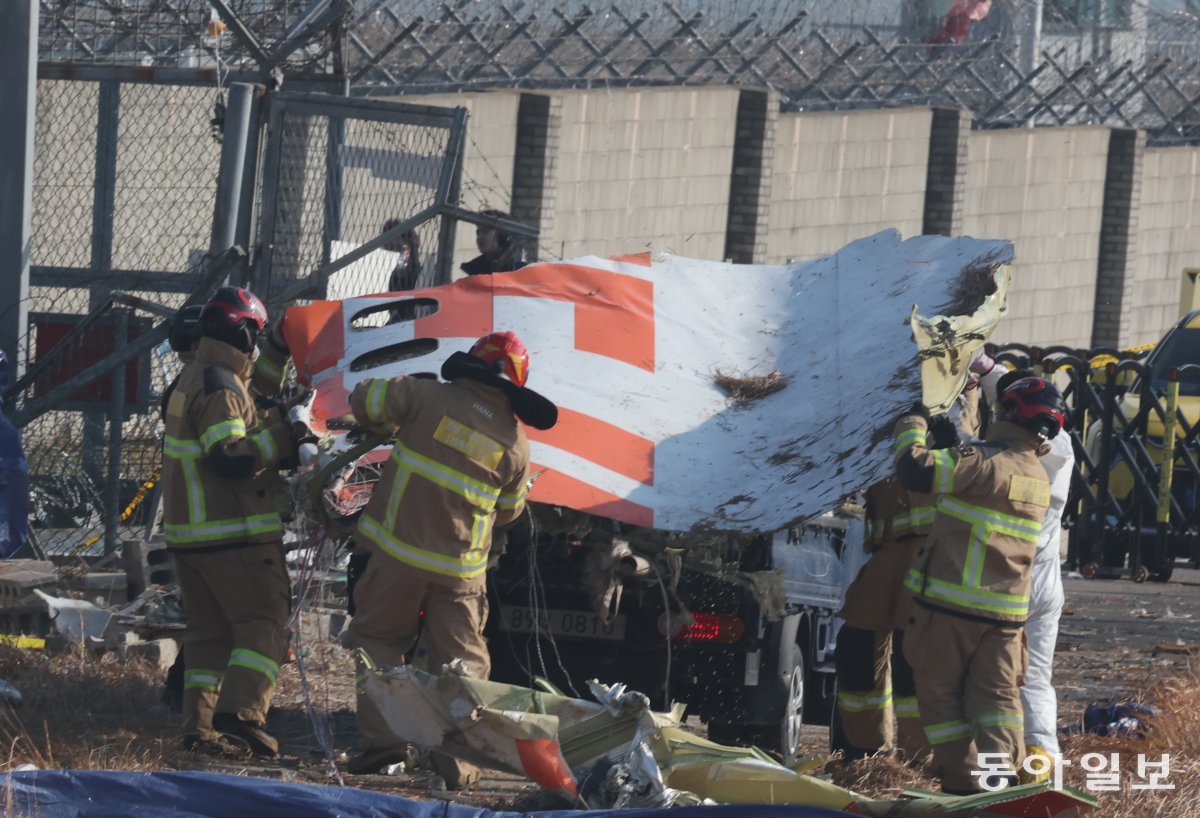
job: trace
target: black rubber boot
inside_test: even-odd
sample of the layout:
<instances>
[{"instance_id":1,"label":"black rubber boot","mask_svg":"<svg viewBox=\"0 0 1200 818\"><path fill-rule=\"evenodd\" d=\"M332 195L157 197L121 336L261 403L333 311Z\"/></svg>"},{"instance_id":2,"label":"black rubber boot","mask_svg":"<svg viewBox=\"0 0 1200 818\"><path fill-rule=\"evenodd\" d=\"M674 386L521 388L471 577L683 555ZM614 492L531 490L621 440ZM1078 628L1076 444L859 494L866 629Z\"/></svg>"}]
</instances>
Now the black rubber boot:
<instances>
[{"instance_id":1,"label":"black rubber boot","mask_svg":"<svg viewBox=\"0 0 1200 818\"><path fill-rule=\"evenodd\" d=\"M263 729L260 725L239 719L233 713L215 713L213 717L213 729L246 743L254 755L272 757L279 755L279 744L277 740Z\"/></svg>"}]
</instances>

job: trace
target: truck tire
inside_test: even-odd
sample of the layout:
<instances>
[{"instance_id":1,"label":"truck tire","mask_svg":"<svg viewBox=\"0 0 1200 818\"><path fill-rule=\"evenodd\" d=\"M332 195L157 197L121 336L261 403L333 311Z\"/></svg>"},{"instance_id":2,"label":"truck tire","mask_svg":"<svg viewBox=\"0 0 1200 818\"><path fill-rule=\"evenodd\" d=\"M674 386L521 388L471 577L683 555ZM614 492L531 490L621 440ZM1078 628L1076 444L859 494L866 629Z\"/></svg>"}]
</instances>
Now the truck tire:
<instances>
[{"instance_id":1,"label":"truck tire","mask_svg":"<svg viewBox=\"0 0 1200 818\"><path fill-rule=\"evenodd\" d=\"M1169 581L1173 575L1174 565L1174 560L1170 559L1162 566L1157 570L1150 573L1150 582L1164 583Z\"/></svg>"},{"instance_id":2,"label":"truck tire","mask_svg":"<svg viewBox=\"0 0 1200 818\"><path fill-rule=\"evenodd\" d=\"M806 671L803 652L797 648L793 653L790 671L787 675L787 691L784 710L781 715L777 743L777 748L785 765L793 764L800 756L801 737L804 719L804 706L806 689Z\"/></svg>"}]
</instances>

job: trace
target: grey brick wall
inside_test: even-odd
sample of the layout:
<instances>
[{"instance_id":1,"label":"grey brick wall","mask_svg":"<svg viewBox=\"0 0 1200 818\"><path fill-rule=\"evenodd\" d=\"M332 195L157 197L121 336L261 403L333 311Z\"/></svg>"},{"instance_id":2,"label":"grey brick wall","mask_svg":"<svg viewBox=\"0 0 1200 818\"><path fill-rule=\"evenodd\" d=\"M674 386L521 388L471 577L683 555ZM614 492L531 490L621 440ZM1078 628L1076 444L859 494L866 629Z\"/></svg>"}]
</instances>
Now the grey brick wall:
<instances>
[{"instance_id":1,"label":"grey brick wall","mask_svg":"<svg viewBox=\"0 0 1200 818\"><path fill-rule=\"evenodd\" d=\"M1126 311L1131 314L1130 335L1121 337L1124 344L1137 345L1156 341L1175 320L1192 306L1193 291L1184 271L1190 268L1200 268L1200 149L1193 147L1147 148L1143 159L1141 200L1138 215L1137 269L1133 306L1126 304Z\"/></svg>"},{"instance_id":2,"label":"grey brick wall","mask_svg":"<svg viewBox=\"0 0 1200 818\"><path fill-rule=\"evenodd\" d=\"M1110 138L1104 187L1104 198L1099 243L1092 346L1118 347L1127 342L1130 335L1135 275L1138 216L1141 200L1142 168L1145 151L1145 133L1131 129L1113 129Z\"/></svg>"},{"instance_id":3,"label":"grey brick wall","mask_svg":"<svg viewBox=\"0 0 1200 818\"><path fill-rule=\"evenodd\" d=\"M541 94L521 93L517 114L511 211L515 220L537 227L543 237L553 233L558 157L561 137L562 97ZM526 258L538 258L540 254L537 246L528 246Z\"/></svg>"},{"instance_id":4,"label":"grey brick wall","mask_svg":"<svg viewBox=\"0 0 1200 818\"><path fill-rule=\"evenodd\" d=\"M779 107L777 92L742 89L738 100L724 257L738 263L765 263L767 255L767 239L774 153L775 130Z\"/></svg>"},{"instance_id":5,"label":"grey brick wall","mask_svg":"<svg viewBox=\"0 0 1200 818\"><path fill-rule=\"evenodd\" d=\"M955 235L962 233L966 194L968 149L971 117L968 111L935 107L932 112L922 230L922 234Z\"/></svg>"}]
</instances>

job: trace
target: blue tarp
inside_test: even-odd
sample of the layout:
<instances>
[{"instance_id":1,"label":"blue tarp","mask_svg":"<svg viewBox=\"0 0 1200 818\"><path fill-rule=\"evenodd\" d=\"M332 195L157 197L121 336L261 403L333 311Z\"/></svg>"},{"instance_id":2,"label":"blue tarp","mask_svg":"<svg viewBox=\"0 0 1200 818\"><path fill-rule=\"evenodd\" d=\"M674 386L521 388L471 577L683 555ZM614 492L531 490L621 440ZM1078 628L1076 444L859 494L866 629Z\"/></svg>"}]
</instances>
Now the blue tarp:
<instances>
[{"instance_id":1,"label":"blue tarp","mask_svg":"<svg viewBox=\"0 0 1200 818\"><path fill-rule=\"evenodd\" d=\"M180 818L235 818L240 815L261 818L457 818L672 818L842 818L847 814L815 807L731 805L644 810L558 811L531 813L501 812L451 803L417 801L389 794L345 788L280 782L258 778L201 772L131 772L50 770L10 773L6 780L12 797L13 814L39 818L106 818L146 818L171 815Z\"/></svg>"}]
</instances>

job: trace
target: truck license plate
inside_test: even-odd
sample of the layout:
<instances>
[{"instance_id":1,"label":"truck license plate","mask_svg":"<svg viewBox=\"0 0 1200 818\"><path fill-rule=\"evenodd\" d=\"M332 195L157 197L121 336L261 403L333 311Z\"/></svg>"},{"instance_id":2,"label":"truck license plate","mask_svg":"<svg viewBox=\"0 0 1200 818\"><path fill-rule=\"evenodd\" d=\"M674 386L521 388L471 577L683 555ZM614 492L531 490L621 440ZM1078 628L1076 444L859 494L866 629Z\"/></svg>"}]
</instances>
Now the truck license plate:
<instances>
[{"instance_id":1,"label":"truck license plate","mask_svg":"<svg viewBox=\"0 0 1200 818\"><path fill-rule=\"evenodd\" d=\"M625 615L617 615L612 623L605 624L601 617L593 613L569 610L547 609L540 610L540 623L535 618L532 608L516 606L501 606L503 629L512 632L530 633L534 631L536 621L538 630L555 636L612 640L623 640L625 633Z\"/></svg>"}]
</instances>

